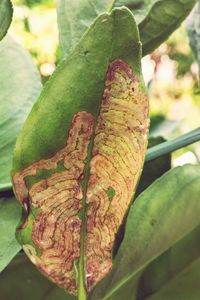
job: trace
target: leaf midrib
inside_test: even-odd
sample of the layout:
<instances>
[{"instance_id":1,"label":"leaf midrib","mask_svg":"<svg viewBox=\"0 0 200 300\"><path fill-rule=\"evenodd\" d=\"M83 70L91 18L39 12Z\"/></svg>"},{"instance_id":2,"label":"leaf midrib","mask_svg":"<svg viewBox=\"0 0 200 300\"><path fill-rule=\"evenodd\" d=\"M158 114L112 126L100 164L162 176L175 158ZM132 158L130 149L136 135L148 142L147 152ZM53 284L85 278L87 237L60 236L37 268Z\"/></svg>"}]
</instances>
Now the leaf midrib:
<instances>
[{"instance_id":1,"label":"leaf midrib","mask_svg":"<svg viewBox=\"0 0 200 300\"><path fill-rule=\"evenodd\" d=\"M85 271L85 265L87 260L87 256L85 261L84 262L87 233L86 222L87 202L86 204L87 197L87 193L88 183L90 175L90 164L92 157L92 153L94 145L95 135L96 128L99 115L100 115L102 96L104 91L102 91L102 94L99 100L98 107L96 115L93 115L94 119L93 131L92 134L88 148L87 157L85 166L84 171L84 177L82 181L83 190L82 207L82 219L81 217L82 223L81 227L80 246L80 255L78 267L78 297L80 292L81 295L81 289L83 292L83 287L84 289L84 294L86 294L85 287L86 280ZM110 55L108 55L107 68L109 67L109 64L113 55L113 42L115 30L115 12L113 15L113 26L111 44L111 48ZM85 298L78 298L78 300L85 300L87 295L84 295ZM105 77L104 79L104 88L105 86ZM110 1L114 3L116 2L114 1ZM109 16L110 12L108 12Z\"/></svg>"},{"instance_id":2,"label":"leaf midrib","mask_svg":"<svg viewBox=\"0 0 200 300\"><path fill-rule=\"evenodd\" d=\"M92 134L88 148L88 150L86 162L84 170L84 177L81 183L81 184L83 188L82 209L82 214L81 218L82 224L81 223L80 244L80 256L78 266L78 297L80 297L80 300L82 300L81 295L85 295L84 296L86 300L86 295L85 286L86 282L85 281L86 276L85 275L85 263L86 241L87 231L86 222L87 202L86 204L87 197L87 193L88 183L90 175L90 163L92 156L92 152L94 144L95 133L96 125L96 121L97 117L95 117L94 120L93 130Z\"/></svg>"}]
</instances>

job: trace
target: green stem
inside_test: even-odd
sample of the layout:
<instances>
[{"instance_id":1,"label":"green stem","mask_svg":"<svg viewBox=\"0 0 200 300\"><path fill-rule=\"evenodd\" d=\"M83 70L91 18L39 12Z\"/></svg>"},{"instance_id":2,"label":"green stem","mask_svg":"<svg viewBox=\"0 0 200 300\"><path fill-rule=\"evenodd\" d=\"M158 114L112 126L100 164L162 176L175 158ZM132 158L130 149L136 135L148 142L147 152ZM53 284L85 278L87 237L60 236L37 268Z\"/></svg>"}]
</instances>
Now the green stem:
<instances>
[{"instance_id":1,"label":"green stem","mask_svg":"<svg viewBox=\"0 0 200 300\"><path fill-rule=\"evenodd\" d=\"M116 0L111 0L108 7L108 12L111 12L114 7Z\"/></svg>"},{"instance_id":2,"label":"green stem","mask_svg":"<svg viewBox=\"0 0 200 300\"><path fill-rule=\"evenodd\" d=\"M80 256L78 266L78 300L87 300L87 294L85 285L86 281L85 268L85 255L86 251L85 247L86 229L86 218L85 218L87 211L87 202L86 204L87 192L88 184L90 173L90 163L92 156L92 152L94 145L95 131L96 127L96 123L95 122L93 130L93 134L89 144L88 149L87 159L84 170L84 178L82 182L81 183L83 192L82 205L82 214L81 218L82 222L81 229L80 250Z\"/></svg>"},{"instance_id":3,"label":"green stem","mask_svg":"<svg viewBox=\"0 0 200 300\"><path fill-rule=\"evenodd\" d=\"M152 147L147 150L147 152L145 160L146 162L152 160L161 156L172 152L182 148L193 143L200 141L200 127L186 134L182 135L181 136L170 141L164 142L158 145ZM0 192L2 192L12 190L12 184L9 182L10 183L0 184Z\"/></svg>"},{"instance_id":4,"label":"green stem","mask_svg":"<svg viewBox=\"0 0 200 300\"><path fill-rule=\"evenodd\" d=\"M160 144L148 149L147 152L145 160L145 162L152 160L161 156L172 152L191 144L196 142L200 140L200 127L196 129L173 140L164 142Z\"/></svg>"},{"instance_id":5,"label":"green stem","mask_svg":"<svg viewBox=\"0 0 200 300\"><path fill-rule=\"evenodd\" d=\"M2 192L12 190L12 185L10 181L9 183L1 184L0 185L0 192Z\"/></svg>"}]
</instances>

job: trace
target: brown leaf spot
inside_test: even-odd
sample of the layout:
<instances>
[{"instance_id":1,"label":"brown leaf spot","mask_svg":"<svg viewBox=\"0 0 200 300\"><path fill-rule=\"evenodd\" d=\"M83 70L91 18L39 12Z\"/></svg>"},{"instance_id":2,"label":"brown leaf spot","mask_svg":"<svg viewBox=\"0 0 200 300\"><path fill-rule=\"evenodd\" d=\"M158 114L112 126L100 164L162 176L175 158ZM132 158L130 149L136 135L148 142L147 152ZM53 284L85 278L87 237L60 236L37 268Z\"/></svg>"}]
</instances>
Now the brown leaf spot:
<instances>
[{"instance_id":1,"label":"brown leaf spot","mask_svg":"<svg viewBox=\"0 0 200 300\"><path fill-rule=\"evenodd\" d=\"M129 65L121 60L115 60L109 66L105 80L105 89L102 97L100 113L98 117L93 137L94 123L92 115L83 111L74 115L65 147L59 151L51 159L43 159L34 163L14 176L13 180L16 196L23 205L28 214L29 207L40 208L39 212L33 223L32 234L32 240L41 251L40 257L34 255L32 248L28 247L27 253L36 264L43 274L60 286L70 292L75 293L77 288L74 266L80 255L80 237L81 221L79 213L82 206L83 190L81 183L85 176L84 171L90 139L94 137L94 143L90 165L90 171L86 199L87 208L86 223L85 255L86 261L86 287L88 291L109 272L112 266L111 256L116 234L135 191L136 185L141 172L147 143L148 119L148 103L146 95L141 91L140 84ZM38 170L55 170L59 162L63 162L65 169L35 183L28 191L25 181L27 177L36 175Z\"/></svg>"},{"instance_id":2,"label":"brown leaf spot","mask_svg":"<svg viewBox=\"0 0 200 300\"><path fill-rule=\"evenodd\" d=\"M80 246L80 231L81 221L78 216L78 213L81 208L81 201L83 193L80 184L80 178L83 178L84 161L87 156L87 149L93 129L93 118L90 113L80 112L73 117L72 123L72 127L69 133L66 146L55 154L52 158L45 160L38 161L14 176L13 180L17 197L22 204L26 204L25 208L27 211L27 199L29 199L30 206L41 209L33 224L32 235L32 239L35 244L41 251L41 255L36 260L36 255L30 254L30 247L25 247L27 254L40 270L45 275L61 287L71 292L76 293L76 280L73 268L74 261L79 258ZM28 176L34 176L38 170L55 168L62 159L64 162L65 170L59 173L55 173L46 179L34 184L29 191L26 187L24 179Z\"/></svg>"},{"instance_id":3,"label":"brown leaf spot","mask_svg":"<svg viewBox=\"0 0 200 300\"><path fill-rule=\"evenodd\" d=\"M112 265L111 256L116 233L121 223L135 191L136 184L140 175L147 143L146 135L148 128L148 103L146 95L141 91L139 83L128 64L120 60L115 60L110 65L106 76L105 85L105 90L102 99L100 114L98 118L95 134L93 153L93 157L90 164L90 176L88 185L87 202L90 206L87 215L87 238L86 243L87 255L87 288L89 290L101 279L108 273ZM108 192L111 186L114 192L111 202L108 196Z\"/></svg>"}]
</instances>

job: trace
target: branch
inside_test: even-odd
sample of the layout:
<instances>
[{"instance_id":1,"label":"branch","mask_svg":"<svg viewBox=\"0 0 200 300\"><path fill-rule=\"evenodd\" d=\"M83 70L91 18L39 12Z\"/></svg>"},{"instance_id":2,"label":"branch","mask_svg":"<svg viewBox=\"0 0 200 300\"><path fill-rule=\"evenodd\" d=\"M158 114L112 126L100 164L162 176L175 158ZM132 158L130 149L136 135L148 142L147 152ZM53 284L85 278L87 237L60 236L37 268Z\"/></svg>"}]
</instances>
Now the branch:
<instances>
[{"instance_id":1,"label":"branch","mask_svg":"<svg viewBox=\"0 0 200 300\"><path fill-rule=\"evenodd\" d=\"M145 161L146 162L153 160L159 157L177 150L194 143L200 141L200 127L186 134L184 134L170 141L167 141L160 144L152 147L147 150ZM12 190L12 185L10 182L5 184L0 184L0 192L2 192Z\"/></svg>"},{"instance_id":2,"label":"branch","mask_svg":"<svg viewBox=\"0 0 200 300\"><path fill-rule=\"evenodd\" d=\"M167 141L148 149L146 155L145 162L152 160L159 157L177 150L182 148L186 146L196 142L200 140L200 127L196 129L180 136L170 141Z\"/></svg>"}]
</instances>

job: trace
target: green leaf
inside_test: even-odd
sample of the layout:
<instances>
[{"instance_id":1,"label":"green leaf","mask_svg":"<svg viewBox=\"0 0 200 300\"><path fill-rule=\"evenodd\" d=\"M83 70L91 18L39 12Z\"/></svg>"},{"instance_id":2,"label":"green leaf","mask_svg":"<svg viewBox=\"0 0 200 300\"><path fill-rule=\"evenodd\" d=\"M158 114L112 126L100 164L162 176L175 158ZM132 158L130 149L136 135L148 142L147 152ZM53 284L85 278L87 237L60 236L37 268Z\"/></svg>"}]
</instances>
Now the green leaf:
<instances>
[{"instance_id":1,"label":"green leaf","mask_svg":"<svg viewBox=\"0 0 200 300\"><path fill-rule=\"evenodd\" d=\"M199 260L192 264L185 270L176 279L171 282L170 282L159 291L160 292L148 298L148 300L166 300L170 299L175 300L179 299L184 300L190 299L194 300L198 300L200 296L199 288L200 274L199 270L200 268L200 259L197 259Z\"/></svg>"},{"instance_id":2,"label":"green leaf","mask_svg":"<svg viewBox=\"0 0 200 300\"><path fill-rule=\"evenodd\" d=\"M191 264L197 263L200 253L199 251L200 247L200 226L197 226L195 229L158 257L149 264L149 265L139 272L138 272L123 285L113 294L107 299L112 300L117 300L122 298L132 300L145 300L154 295L160 295L160 293L169 283L177 280L177 278L182 278L182 273L189 268ZM188 282L185 288L186 294L190 289L190 283ZM198 293L199 289L196 289L195 293ZM183 298L179 297L175 298L175 300ZM161 297L157 299L163 299ZM176 287L179 289L179 286Z\"/></svg>"},{"instance_id":3,"label":"green leaf","mask_svg":"<svg viewBox=\"0 0 200 300\"><path fill-rule=\"evenodd\" d=\"M148 300L168 300L170 296L170 300L178 300L176 299L187 300L189 299L194 300L198 300L200 296L199 286L200 278L200 271L199 273L200 265L200 258L198 261L194 263L185 270L184 271L180 276L173 281L168 283L159 293L152 296L152 297L148 298Z\"/></svg>"},{"instance_id":4,"label":"green leaf","mask_svg":"<svg viewBox=\"0 0 200 300\"><path fill-rule=\"evenodd\" d=\"M33 264L29 261L23 253L19 253L8 266L0 275L0 282L1 300L28 300L53 300L57 299L62 300L76 300L76 298L67 294L61 289L58 288L37 271Z\"/></svg>"},{"instance_id":5,"label":"green leaf","mask_svg":"<svg viewBox=\"0 0 200 300\"><path fill-rule=\"evenodd\" d=\"M134 276L135 277L130 279L132 280L129 280L121 287L108 298L110 300L118 300L125 299L132 300L136 300L135 295L136 297L136 293L140 278L141 274L141 272L139 272Z\"/></svg>"},{"instance_id":6,"label":"green leaf","mask_svg":"<svg viewBox=\"0 0 200 300\"><path fill-rule=\"evenodd\" d=\"M0 71L0 83L1 87L0 92L0 101L1 105L0 116L0 134L1 138L0 143L0 150L1 154L0 159L1 170L0 175L0 183L4 184L10 181L10 173L12 161L12 154L17 135L23 124L25 119L41 89L40 77L34 66L31 58L25 49L24 49L19 45L10 37L6 36L0 43L0 69L4 71Z\"/></svg>"},{"instance_id":7,"label":"green leaf","mask_svg":"<svg viewBox=\"0 0 200 300\"><path fill-rule=\"evenodd\" d=\"M102 282L97 285L90 296L89 300L105 300L112 296L120 288L147 264L160 255L168 249L187 234L199 224L200 206L199 198L200 186L200 166L185 165L169 171L157 180L138 197L132 206L129 212L124 239L114 261L114 265L111 271Z\"/></svg>"},{"instance_id":8,"label":"green leaf","mask_svg":"<svg viewBox=\"0 0 200 300\"><path fill-rule=\"evenodd\" d=\"M161 300L159 299L166 300L178 300L176 299L187 300L189 299L194 300L198 300L200 296L199 284L200 280L200 271L199 273L200 265L200 258L199 260L192 264L185 270L183 272L181 275L171 282L169 282L166 286L161 289L158 294L153 295L153 296L148 298L148 300Z\"/></svg>"},{"instance_id":9,"label":"green leaf","mask_svg":"<svg viewBox=\"0 0 200 300\"><path fill-rule=\"evenodd\" d=\"M109 9L111 1L117 7L124 5L128 7L132 12L138 25L143 49L142 54L144 56L150 53L169 37L171 33L177 29L190 12L195 4L196 0L139 0L123 0L113 1L103 0L99 1L93 0L88 0L84 1L80 0L73 1L67 0L59 0L57 8L59 33L60 37L60 43L64 53L69 54L70 50L73 49L83 34L89 27L95 17Z\"/></svg>"},{"instance_id":10,"label":"green leaf","mask_svg":"<svg viewBox=\"0 0 200 300\"><path fill-rule=\"evenodd\" d=\"M83 0L85 1L79 0L74 1L66 0L58 0L57 3L58 25L59 31L60 44L64 53L67 54L72 50L79 41L84 32L88 29L93 22L96 17L107 10L108 6L108 0L103 0L99 1L93 0Z\"/></svg>"},{"instance_id":11,"label":"green leaf","mask_svg":"<svg viewBox=\"0 0 200 300\"><path fill-rule=\"evenodd\" d=\"M153 1L153 4L150 9L148 13L143 20L139 24L139 29L142 43L143 47L143 56L150 53L169 37L171 33L177 29L190 12L195 4L197 0L176 0L178 1L170 0L159 0L157 1Z\"/></svg>"},{"instance_id":12,"label":"green leaf","mask_svg":"<svg viewBox=\"0 0 200 300\"><path fill-rule=\"evenodd\" d=\"M115 4L117 6L125 6L129 8L132 12L133 13L137 23L138 24L146 17L151 8L158 0L117 0Z\"/></svg>"},{"instance_id":13,"label":"green leaf","mask_svg":"<svg viewBox=\"0 0 200 300\"><path fill-rule=\"evenodd\" d=\"M150 53L155 49L169 37L180 25L190 12L195 4L196 0L139 0L118 0L116 5L124 5L128 7L132 12L135 18L138 25L142 44L142 55L144 56Z\"/></svg>"},{"instance_id":14,"label":"green leaf","mask_svg":"<svg viewBox=\"0 0 200 300\"><path fill-rule=\"evenodd\" d=\"M195 229L153 261L146 267L131 278L118 290L107 299L112 300L119 300L123 298L131 300L144 300L150 298L156 295L161 297L157 299L162 299L161 293L165 286L169 286L172 282L176 282L178 278L182 278L182 273L186 271L193 264L198 263L200 252L200 226L197 226ZM186 294L191 290L190 283L189 281L186 285L185 290ZM199 289L197 286L194 292L198 294ZM183 298L181 297L177 297L175 292L175 300ZM179 285L175 288L179 290ZM171 297L167 298L171 300Z\"/></svg>"},{"instance_id":15,"label":"green leaf","mask_svg":"<svg viewBox=\"0 0 200 300\"><path fill-rule=\"evenodd\" d=\"M189 280L185 285L184 291L181 291L179 282L176 286L176 283L182 280L183 273L187 273L191 266L192 265L198 265L198 261L200 257L200 226L197 226L194 230L155 260L146 267L140 278L139 283L137 289L137 293L136 300L154 299L154 297L157 299L163 299L163 290L169 294L172 286L178 291L180 289L181 293L180 295L176 293L174 299L183 299L183 295L188 294L191 290L191 285ZM199 286L197 286L191 294L196 293L200 296ZM188 298L193 300L192 296ZM194 298L194 299L198 299L200 297Z\"/></svg>"},{"instance_id":16,"label":"green leaf","mask_svg":"<svg viewBox=\"0 0 200 300\"><path fill-rule=\"evenodd\" d=\"M19 251L21 247L17 241L15 237L15 233L17 225L18 225L21 218L21 211L22 211L21 207L14 198L6 198L2 197L4 198L0 198L0 272L6 267L11 260Z\"/></svg>"},{"instance_id":17,"label":"green leaf","mask_svg":"<svg viewBox=\"0 0 200 300\"><path fill-rule=\"evenodd\" d=\"M5 36L7 32L9 27L12 20L13 10L12 4L10 0L0 0L0 40Z\"/></svg>"},{"instance_id":18,"label":"green leaf","mask_svg":"<svg viewBox=\"0 0 200 300\"><path fill-rule=\"evenodd\" d=\"M188 19L187 25L187 29L190 40L190 44L193 50L198 62L199 66L199 75L200 73L200 0L198 0L198 2L190 15Z\"/></svg>"},{"instance_id":19,"label":"green leaf","mask_svg":"<svg viewBox=\"0 0 200 300\"><path fill-rule=\"evenodd\" d=\"M13 180L16 196L23 205L28 215L22 230L18 231L19 239L24 249L35 264L55 282L70 292L75 293L78 285L78 299L85 299L85 281L88 290L110 270L112 263L111 254L116 232L121 224L134 192L143 165L147 142L148 112L148 102L142 78L140 65L141 51L137 27L133 17L127 8L113 10L110 14L106 13L97 18L83 37L73 52L62 61L44 89L32 110L18 138L14 153ZM99 254L95 250L97 242L99 246ZM118 205L122 206L120 210L116 209ZM55 253L52 260L52 252Z\"/></svg>"}]
</instances>

